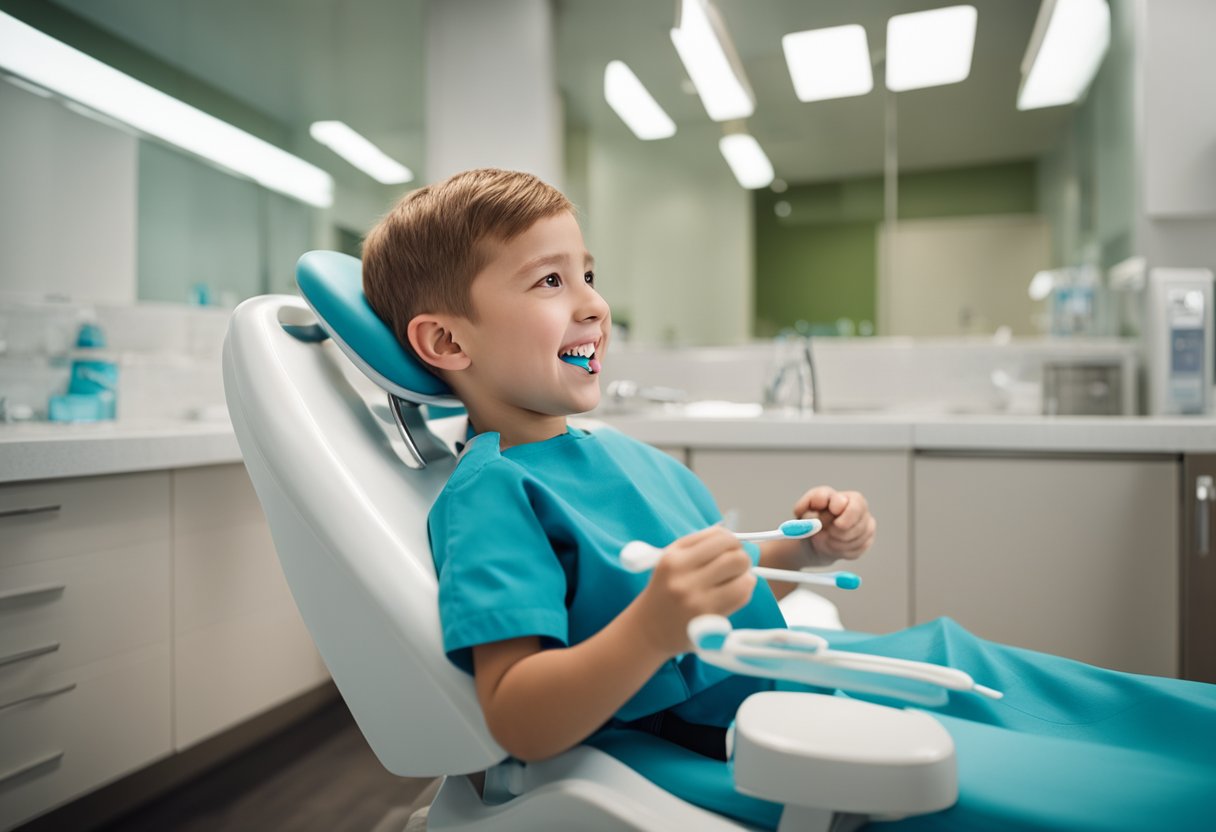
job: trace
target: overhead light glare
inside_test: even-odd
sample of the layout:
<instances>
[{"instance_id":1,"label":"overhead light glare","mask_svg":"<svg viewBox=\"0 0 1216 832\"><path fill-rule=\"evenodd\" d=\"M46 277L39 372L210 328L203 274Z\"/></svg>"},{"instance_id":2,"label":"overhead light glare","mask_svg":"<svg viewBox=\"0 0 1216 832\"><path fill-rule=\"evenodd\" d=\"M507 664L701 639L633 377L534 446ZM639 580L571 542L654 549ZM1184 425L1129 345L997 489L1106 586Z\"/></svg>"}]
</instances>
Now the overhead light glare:
<instances>
[{"instance_id":1,"label":"overhead light glare","mask_svg":"<svg viewBox=\"0 0 1216 832\"><path fill-rule=\"evenodd\" d=\"M740 185L748 189L756 189L768 186L774 180L774 170L769 159L755 138L748 134L729 134L721 138L719 142L720 150Z\"/></svg>"},{"instance_id":2,"label":"overhead light glare","mask_svg":"<svg viewBox=\"0 0 1216 832\"><path fill-rule=\"evenodd\" d=\"M309 132L313 139L328 147L352 165L382 184L403 184L414 180L414 175L411 170L386 154L377 146L342 121L316 121L310 125Z\"/></svg>"},{"instance_id":3,"label":"overhead light glare","mask_svg":"<svg viewBox=\"0 0 1216 832\"><path fill-rule=\"evenodd\" d=\"M746 118L754 113L754 96L744 73L736 52L717 11L707 0L680 0L679 25L671 30L671 39L687 72L710 118L717 122Z\"/></svg>"},{"instance_id":4,"label":"overhead light glare","mask_svg":"<svg viewBox=\"0 0 1216 832\"><path fill-rule=\"evenodd\" d=\"M1043 0L1022 67L1022 80L1017 101L1019 111L1074 103L1082 97L1094 78L1110 43L1110 10L1105 0Z\"/></svg>"},{"instance_id":5,"label":"overhead light glare","mask_svg":"<svg viewBox=\"0 0 1216 832\"><path fill-rule=\"evenodd\" d=\"M886 50L886 87L896 92L962 82L968 77L973 56L977 16L976 8L967 4L893 16L888 20Z\"/></svg>"},{"instance_id":6,"label":"overhead light glare","mask_svg":"<svg viewBox=\"0 0 1216 832\"><path fill-rule=\"evenodd\" d=\"M874 88L871 61L865 29L856 23L842 26L785 34L782 39L783 49L797 97L802 103L868 94Z\"/></svg>"},{"instance_id":7,"label":"overhead light glare","mask_svg":"<svg viewBox=\"0 0 1216 832\"><path fill-rule=\"evenodd\" d=\"M604 75L604 93L606 101L637 137L642 140L653 140L667 138L675 134L677 126L656 101L630 68L623 61L615 60L607 64Z\"/></svg>"},{"instance_id":8,"label":"overhead light glare","mask_svg":"<svg viewBox=\"0 0 1216 832\"><path fill-rule=\"evenodd\" d=\"M153 88L33 28L7 14L0 12L0 65L2 69L141 132L209 160L266 187L318 207L329 207L333 200L333 179L324 171L255 136Z\"/></svg>"}]
</instances>

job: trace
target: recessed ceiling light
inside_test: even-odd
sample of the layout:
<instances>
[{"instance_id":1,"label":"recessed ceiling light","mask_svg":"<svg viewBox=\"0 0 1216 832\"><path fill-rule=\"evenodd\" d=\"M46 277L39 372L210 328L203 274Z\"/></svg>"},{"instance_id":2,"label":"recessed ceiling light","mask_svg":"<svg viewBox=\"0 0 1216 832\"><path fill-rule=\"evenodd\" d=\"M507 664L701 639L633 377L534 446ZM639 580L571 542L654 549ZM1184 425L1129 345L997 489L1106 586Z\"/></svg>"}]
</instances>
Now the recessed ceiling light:
<instances>
[{"instance_id":1,"label":"recessed ceiling light","mask_svg":"<svg viewBox=\"0 0 1216 832\"><path fill-rule=\"evenodd\" d=\"M770 161L754 137L748 134L729 134L721 138L719 144L722 153L740 185L748 189L755 189L767 186L774 180L774 171Z\"/></svg>"},{"instance_id":2,"label":"recessed ceiling light","mask_svg":"<svg viewBox=\"0 0 1216 832\"><path fill-rule=\"evenodd\" d=\"M352 165L382 184L403 184L414 180L414 174L410 169L387 155L377 146L343 122L330 120L313 122L310 126L309 132L313 139L328 147Z\"/></svg>"},{"instance_id":3,"label":"recessed ceiling light","mask_svg":"<svg viewBox=\"0 0 1216 832\"><path fill-rule=\"evenodd\" d=\"M333 201L333 179L325 171L255 136L168 95L49 36L0 11L0 68L141 132L213 162L269 188L318 207L328 207Z\"/></svg>"},{"instance_id":4,"label":"recessed ceiling light","mask_svg":"<svg viewBox=\"0 0 1216 832\"><path fill-rule=\"evenodd\" d=\"M606 66L604 76L604 93L606 101L637 137L643 140L652 140L666 138L676 134L676 125L656 101L630 68L623 61L612 61Z\"/></svg>"},{"instance_id":5,"label":"recessed ceiling light","mask_svg":"<svg viewBox=\"0 0 1216 832\"><path fill-rule=\"evenodd\" d=\"M808 102L862 95L870 92L873 87L873 76L865 29L856 24L785 34L782 39L783 49L798 100Z\"/></svg>"},{"instance_id":6,"label":"recessed ceiling light","mask_svg":"<svg viewBox=\"0 0 1216 832\"><path fill-rule=\"evenodd\" d=\"M1022 82L1018 93L1017 109L1025 110L1073 103L1081 98L1096 74L1110 42L1110 10L1105 0L1043 0L1022 68Z\"/></svg>"},{"instance_id":7,"label":"recessed ceiling light","mask_svg":"<svg viewBox=\"0 0 1216 832\"><path fill-rule=\"evenodd\" d=\"M973 6L961 5L893 16L888 20L886 48L886 87L895 92L962 82L969 75L974 47L977 13Z\"/></svg>"},{"instance_id":8,"label":"recessed ceiling light","mask_svg":"<svg viewBox=\"0 0 1216 832\"><path fill-rule=\"evenodd\" d=\"M706 0L680 0L679 25L671 30L671 38L679 56L711 119L721 121L748 118L754 111L754 97L734 48L717 12Z\"/></svg>"}]
</instances>

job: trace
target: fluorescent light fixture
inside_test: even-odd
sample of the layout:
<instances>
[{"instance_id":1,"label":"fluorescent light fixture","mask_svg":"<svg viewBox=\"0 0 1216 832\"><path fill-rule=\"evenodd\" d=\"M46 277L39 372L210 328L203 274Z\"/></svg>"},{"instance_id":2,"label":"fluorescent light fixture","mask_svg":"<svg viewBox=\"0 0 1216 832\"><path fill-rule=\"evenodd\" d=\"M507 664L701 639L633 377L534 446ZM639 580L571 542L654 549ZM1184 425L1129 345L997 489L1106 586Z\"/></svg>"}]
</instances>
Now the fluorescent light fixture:
<instances>
[{"instance_id":1,"label":"fluorescent light fixture","mask_svg":"<svg viewBox=\"0 0 1216 832\"><path fill-rule=\"evenodd\" d=\"M719 142L720 150L741 186L748 189L756 189L768 186L774 180L774 171L770 161L754 137L748 134L729 134L721 138Z\"/></svg>"},{"instance_id":2,"label":"fluorescent light fixture","mask_svg":"<svg viewBox=\"0 0 1216 832\"><path fill-rule=\"evenodd\" d=\"M705 0L680 0L679 26L671 30L671 39L687 72L710 118L716 121L723 121L746 118L754 113L754 96L743 72L741 64L716 10Z\"/></svg>"},{"instance_id":3,"label":"fluorescent light fixture","mask_svg":"<svg viewBox=\"0 0 1216 832\"><path fill-rule=\"evenodd\" d=\"M266 187L320 208L332 205L333 181L327 172L267 142L165 94L33 28L0 11L0 68L134 129L209 160Z\"/></svg>"},{"instance_id":4,"label":"fluorescent light fixture","mask_svg":"<svg viewBox=\"0 0 1216 832\"><path fill-rule=\"evenodd\" d=\"M888 20L886 48L886 87L896 92L961 82L969 76L974 46L977 12L973 6L961 5L893 16Z\"/></svg>"},{"instance_id":5,"label":"fluorescent light fixture","mask_svg":"<svg viewBox=\"0 0 1216 832\"><path fill-rule=\"evenodd\" d=\"M604 75L604 93L606 101L637 137L642 140L666 139L676 133L676 125L668 115L654 99L632 70L623 61L615 60L607 64Z\"/></svg>"},{"instance_id":6,"label":"fluorescent light fixture","mask_svg":"<svg viewBox=\"0 0 1216 832\"><path fill-rule=\"evenodd\" d=\"M309 132L313 139L328 147L355 167L382 184L403 184L414 180L414 174L410 169L391 158L370 141L341 121L318 121L311 124Z\"/></svg>"},{"instance_id":7,"label":"fluorescent light fixture","mask_svg":"<svg viewBox=\"0 0 1216 832\"><path fill-rule=\"evenodd\" d=\"M1027 52L1022 64L1022 82L1018 94L1017 109L1024 110L1069 104L1080 99L1094 78L1110 43L1110 10L1105 0L1043 0Z\"/></svg>"},{"instance_id":8,"label":"fluorescent light fixture","mask_svg":"<svg viewBox=\"0 0 1216 832\"><path fill-rule=\"evenodd\" d=\"M785 34L782 39L783 50L797 96L800 101L807 102L863 95L874 89L871 62L865 29L856 23L842 26Z\"/></svg>"}]
</instances>

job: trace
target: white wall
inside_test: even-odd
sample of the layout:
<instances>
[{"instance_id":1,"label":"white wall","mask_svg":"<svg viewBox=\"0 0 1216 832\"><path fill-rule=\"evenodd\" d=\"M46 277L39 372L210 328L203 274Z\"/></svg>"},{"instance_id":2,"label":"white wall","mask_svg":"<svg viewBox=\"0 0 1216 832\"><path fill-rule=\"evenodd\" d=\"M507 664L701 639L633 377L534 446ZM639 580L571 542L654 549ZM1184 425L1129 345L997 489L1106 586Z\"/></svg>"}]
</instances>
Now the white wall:
<instances>
[{"instance_id":1,"label":"white wall","mask_svg":"<svg viewBox=\"0 0 1216 832\"><path fill-rule=\"evenodd\" d=\"M67 110L60 102L40 97L7 83L0 84L0 293L34 300L52 294L93 301L116 303L132 302L136 296L136 226L137 139L128 133Z\"/></svg>"},{"instance_id":2,"label":"white wall","mask_svg":"<svg viewBox=\"0 0 1216 832\"><path fill-rule=\"evenodd\" d=\"M618 317L628 319L635 342L692 345L744 343L749 338L752 318L754 273L752 200L750 193L738 185L717 149L720 127L710 125L700 128L682 126L674 139L641 143L622 127L620 136L590 139L586 152L586 204L580 206L587 242L596 259L599 287Z\"/></svg>"}]
</instances>

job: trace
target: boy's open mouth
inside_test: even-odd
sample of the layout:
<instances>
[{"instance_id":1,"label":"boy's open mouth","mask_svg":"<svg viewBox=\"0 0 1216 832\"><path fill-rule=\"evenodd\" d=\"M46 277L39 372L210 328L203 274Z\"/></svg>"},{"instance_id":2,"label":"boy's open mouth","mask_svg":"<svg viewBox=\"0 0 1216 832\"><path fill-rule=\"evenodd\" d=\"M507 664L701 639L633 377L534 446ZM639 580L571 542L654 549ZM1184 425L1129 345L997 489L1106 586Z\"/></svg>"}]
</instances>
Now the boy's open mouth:
<instances>
[{"instance_id":1,"label":"boy's open mouth","mask_svg":"<svg viewBox=\"0 0 1216 832\"><path fill-rule=\"evenodd\" d=\"M596 342L587 342L562 349L558 357L564 362L581 368L590 374L598 373L601 368L600 362L595 358L596 352Z\"/></svg>"}]
</instances>

